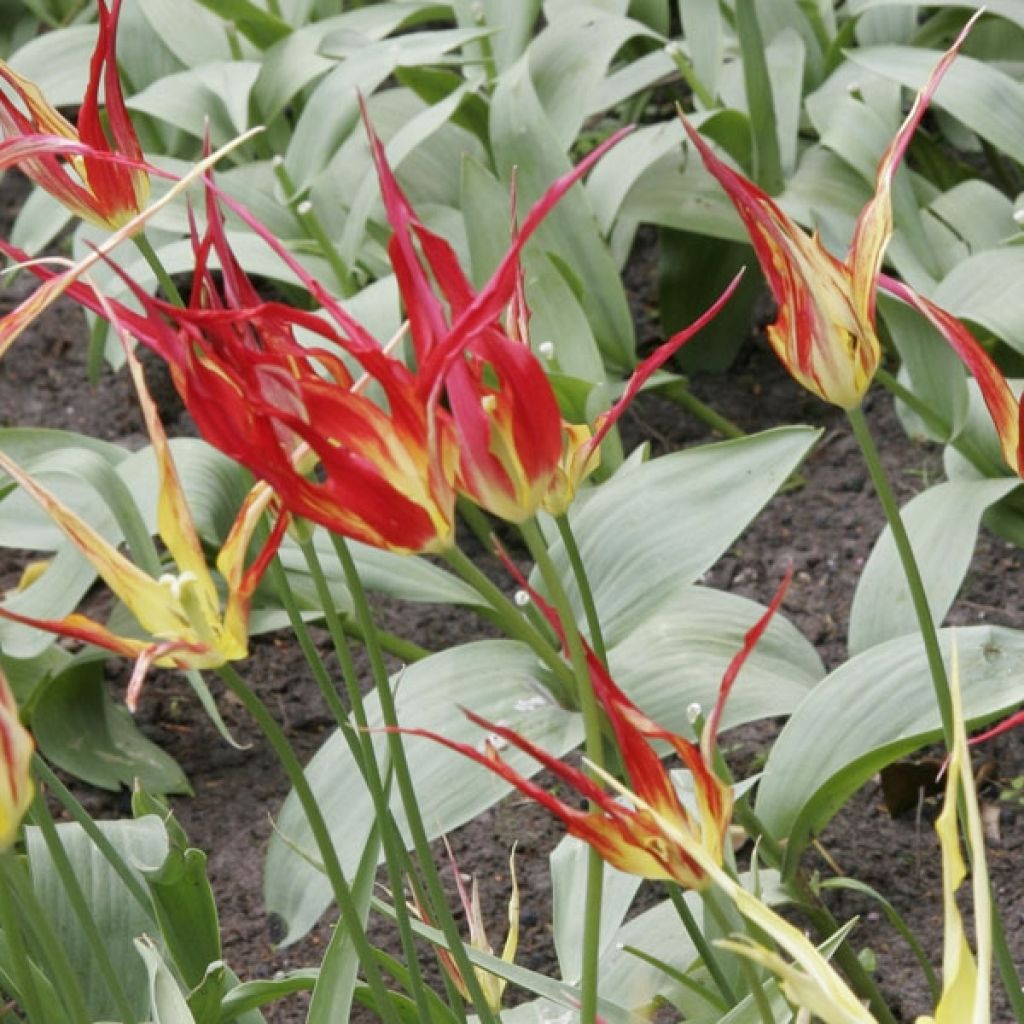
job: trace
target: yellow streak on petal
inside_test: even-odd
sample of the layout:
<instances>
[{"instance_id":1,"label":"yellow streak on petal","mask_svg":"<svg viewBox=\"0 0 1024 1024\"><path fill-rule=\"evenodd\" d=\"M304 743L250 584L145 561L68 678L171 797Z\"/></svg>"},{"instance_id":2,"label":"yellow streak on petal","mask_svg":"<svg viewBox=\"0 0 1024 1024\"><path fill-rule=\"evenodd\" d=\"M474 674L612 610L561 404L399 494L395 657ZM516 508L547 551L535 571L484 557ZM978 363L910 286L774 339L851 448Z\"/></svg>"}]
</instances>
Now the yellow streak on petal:
<instances>
[{"instance_id":1,"label":"yellow streak on petal","mask_svg":"<svg viewBox=\"0 0 1024 1024\"><path fill-rule=\"evenodd\" d=\"M167 589L121 554L99 534L7 456L0 451L0 468L9 475L36 501L86 558L111 589L130 609L142 625L153 634L170 634L180 631L182 623L170 606Z\"/></svg>"}]
</instances>

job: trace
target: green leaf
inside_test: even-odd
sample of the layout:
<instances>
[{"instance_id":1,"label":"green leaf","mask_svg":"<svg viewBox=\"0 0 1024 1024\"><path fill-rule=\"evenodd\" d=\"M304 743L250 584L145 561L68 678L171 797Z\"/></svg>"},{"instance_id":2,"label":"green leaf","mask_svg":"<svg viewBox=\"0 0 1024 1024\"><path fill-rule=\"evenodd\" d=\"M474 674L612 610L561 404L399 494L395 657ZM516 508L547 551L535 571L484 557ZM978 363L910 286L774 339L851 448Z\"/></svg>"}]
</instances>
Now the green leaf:
<instances>
[{"instance_id":1,"label":"green leaf","mask_svg":"<svg viewBox=\"0 0 1024 1024\"><path fill-rule=\"evenodd\" d=\"M897 6L907 6L915 8L961 8L976 6L972 0L861 0L860 9L864 11ZM985 0L984 6L987 13L999 16L1024 27L1024 11L1016 0Z\"/></svg>"},{"instance_id":2,"label":"green leaf","mask_svg":"<svg viewBox=\"0 0 1024 1024\"><path fill-rule=\"evenodd\" d=\"M581 190L575 187L564 197L539 228L530 245L553 252L578 275L585 288L581 301L608 368L629 373L635 361L633 325L618 271ZM503 74L497 85L491 103L491 133L495 164L503 180L508 181L514 167L521 209L526 209L546 191L555 179L569 171L569 164L550 122L538 100L525 59Z\"/></svg>"},{"instance_id":3,"label":"green leaf","mask_svg":"<svg viewBox=\"0 0 1024 1024\"><path fill-rule=\"evenodd\" d=\"M531 38L541 5L541 0L520 0L512 5L505 0L451 0L450 5L461 27L479 26L488 28L492 34L488 40L488 46L494 61L496 72L501 73L521 56ZM480 44L466 46L467 55L474 55L482 58L485 54L484 46Z\"/></svg>"},{"instance_id":4,"label":"green leaf","mask_svg":"<svg viewBox=\"0 0 1024 1024\"><path fill-rule=\"evenodd\" d=\"M207 873L206 853L194 848L183 849L174 847L159 870L144 872L159 922L161 938L176 969L188 988L195 988L202 983L210 964L221 959L220 933L216 906Z\"/></svg>"},{"instance_id":5,"label":"green leaf","mask_svg":"<svg viewBox=\"0 0 1024 1024\"><path fill-rule=\"evenodd\" d=\"M631 39L641 38L659 40L658 34L639 22L601 12L588 4L569 8L552 22L531 43L528 52L529 68L536 96L552 128L559 150L567 151L578 136L591 110L591 104L606 75L612 58Z\"/></svg>"},{"instance_id":6,"label":"green leaf","mask_svg":"<svg viewBox=\"0 0 1024 1024\"><path fill-rule=\"evenodd\" d=\"M78 659L43 686L33 710L32 729L40 749L48 759L66 771L100 788L117 791L122 786L131 787L137 778L147 790L156 793L191 793L188 781L176 762L141 733L126 708L112 700L104 683L102 662L94 657L89 660Z\"/></svg>"},{"instance_id":7,"label":"green leaf","mask_svg":"<svg viewBox=\"0 0 1024 1024\"><path fill-rule=\"evenodd\" d=\"M233 59L226 26L197 0L178 0L171 6L163 0L137 0L123 10L118 35L118 62L127 61L134 85L148 84L183 68L196 68L204 64ZM146 58L149 67L138 67L140 58ZM136 30L126 38L125 30Z\"/></svg>"},{"instance_id":8,"label":"green leaf","mask_svg":"<svg viewBox=\"0 0 1024 1024\"><path fill-rule=\"evenodd\" d=\"M664 727L684 735L693 735L686 708L695 702L708 714L717 697L720 681L733 657L742 648L745 635L765 611L761 605L736 595L695 585L679 587L655 608L649 608L635 627L609 650L609 661L613 677L635 702ZM764 718L792 713L825 674L819 657L810 642L786 619L776 616L747 660L725 707L722 729Z\"/></svg>"},{"instance_id":9,"label":"green leaf","mask_svg":"<svg viewBox=\"0 0 1024 1024\"><path fill-rule=\"evenodd\" d=\"M1006 246L977 253L958 264L943 280L931 295L933 301L960 318L973 321L1011 345L1016 351L1024 353L1024 298L1017 287L1024 271L1024 246Z\"/></svg>"},{"instance_id":10,"label":"green leaf","mask_svg":"<svg viewBox=\"0 0 1024 1024\"><path fill-rule=\"evenodd\" d=\"M296 125L285 157L287 169L299 192L308 187L316 176L327 167L341 145L353 130L359 118L358 95L369 96L398 68L438 63L448 53L485 34L485 30L444 29L401 36L400 42L388 39L369 44L364 40L355 40L347 33L336 34L323 40L321 52L340 61L313 90ZM452 93L456 106L461 92Z\"/></svg>"},{"instance_id":11,"label":"green leaf","mask_svg":"<svg viewBox=\"0 0 1024 1024\"><path fill-rule=\"evenodd\" d=\"M130 109L137 110L166 122L199 139L203 138L208 126L213 146L220 146L249 128L249 104L250 94L261 66L257 61L233 60L208 63L161 78L126 101Z\"/></svg>"},{"instance_id":12,"label":"green leaf","mask_svg":"<svg viewBox=\"0 0 1024 1024\"><path fill-rule=\"evenodd\" d=\"M150 1011L153 1016L153 1024L196 1024L185 997L152 939L145 935L135 940L135 948L145 964L149 982Z\"/></svg>"},{"instance_id":13,"label":"green leaf","mask_svg":"<svg viewBox=\"0 0 1024 1024\"><path fill-rule=\"evenodd\" d=\"M1019 162L1024 162L1024 86L997 68L960 54L951 66L935 92L931 105L943 108L984 139ZM850 50L847 55L851 61L873 73L892 79L914 90L921 89L942 54L914 47L886 46Z\"/></svg>"},{"instance_id":14,"label":"green leaf","mask_svg":"<svg viewBox=\"0 0 1024 1024\"><path fill-rule=\"evenodd\" d=\"M721 74L723 57L723 29L720 5L716 2L696 2L678 3L679 15L691 62L698 78L711 96L717 96L719 79Z\"/></svg>"},{"instance_id":15,"label":"green leaf","mask_svg":"<svg viewBox=\"0 0 1024 1024\"><path fill-rule=\"evenodd\" d=\"M8 62L12 70L32 81L42 92L49 103L56 107L75 107L81 103L87 85L90 60L96 44L97 27L93 24L69 26L37 36L11 56Z\"/></svg>"},{"instance_id":16,"label":"green leaf","mask_svg":"<svg viewBox=\"0 0 1024 1024\"><path fill-rule=\"evenodd\" d=\"M340 31L348 32L352 36L363 36L367 43L375 42L397 30L429 19L443 19L451 12L448 4L408 0L408 2L383 2L356 8L298 29L265 52L253 94L256 105L267 122L274 120L302 89L334 68L337 62L320 55L320 46L325 38Z\"/></svg>"},{"instance_id":17,"label":"green leaf","mask_svg":"<svg viewBox=\"0 0 1024 1024\"><path fill-rule=\"evenodd\" d=\"M755 0L736 0L735 14L737 34L741 51L747 108L750 116L754 151L754 181L772 196L781 192L784 184L779 147L778 128L773 93L773 86L766 57L766 49L758 19Z\"/></svg>"},{"instance_id":18,"label":"green leaf","mask_svg":"<svg viewBox=\"0 0 1024 1024\"><path fill-rule=\"evenodd\" d=\"M489 640L457 647L421 660L405 669L395 682L399 721L406 726L430 729L471 745L481 741L481 730L459 715L455 708L461 703L487 718L498 719L558 755L571 749L583 738L580 716L555 707L543 688L535 656L525 647L511 641ZM310 928L332 901L331 888L322 872L311 865L320 859L296 797L292 793L282 807L267 855L264 888L268 910L280 916L287 926L283 944L294 942ZM405 745L423 817L430 835L436 836L466 822L507 794L511 788L492 773L425 739L408 738ZM356 870L375 814L366 787L343 738L335 732L306 767L306 773L331 832L343 867L350 874ZM503 753L518 770L533 774L539 767L526 756L511 750ZM380 722L376 695L366 700L370 725ZM379 756L383 756L385 738L377 736ZM401 825L405 815L397 805L393 811Z\"/></svg>"},{"instance_id":19,"label":"green leaf","mask_svg":"<svg viewBox=\"0 0 1024 1024\"><path fill-rule=\"evenodd\" d=\"M794 869L805 847L858 788L885 765L941 737L941 723L921 638L911 634L880 644L849 660L816 686L794 712L770 751L759 788L755 811L771 835L787 838L784 874ZM940 630L940 644L947 653L955 634L958 651L965 717L971 729L1024 701L1024 632L987 626Z\"/></svg>"},{"instance_id":20,"label":"green leaf","mask_svg":"<svg viewBox=\"0 0 1024 1024\"><path fill-rule=\"evenodd\" d=\"M1019 480L1006 478L986 481L947 481L930 488L912 499L901 512L921 574L933 620L941 622L951 606L969 568L982 516L988 508L1018 486ZM851 610L848 643L850 654L858 654L879 643L916 631L918 624L911 597L890 528L886 527L876 543L858 581Z\"/></svg>"},{"instance_id":21,"label":"green leaf","mask_svg":"<svg viewBox=\"0 0 1024 1024\"><path fill-rule=\"evenodd\" d=\"M820 434L814 429L799 426L780 428L744 438L677 452L642 464L628 463L569 513L608 643L615 644L635 629L671 592L693 581L710 568L799 464ZM557 541L550 551L558 571L567 585L578 621L585 619L562 543Z\"/></svg>"},{"instance_id":22,"label":"green leaf","mask_svg":"<svg viewBox=\"0 0 1024 1024\"><path fill-rule=\"evenodd\" d=\"M72 213L41 187L34 187L16 217L9 240L12 245L22 249L30 255L35 255L59 234L72 219Z\"/></svg>"},{"instance_id":23,"label":"green leaf","mask_svg":"<svg viewBox=\"0 0 1024 1024\"><path fill-rule=\"evenodd\" d=\"M552 930L561 979L577 985L581 977L582 952L584 944L584 916L579 909L586 905L588 867L590 847L579 839L567 834L549 856L552 891ZM603 877L599 938L600 955L604 954L614 940L642 881L639 876L626 874L602 862Z\"/></svg>"},{"instance_id":24,"label":"green leaf","mask_svg":"<svg viewBox=\"0 0 1024 1024\"><path fill-rule=\"evenodd\" d=\"M237 28L239 32L261 49L266 49L291 34L291 27L284 21L247 0L199 0L203 5Z\"/></svg>"},{"instance_id":25,"label":"green leaf","mask_svg":"<svg viewBox=\"0 0 1024 1024\"><path fill-rule=\"evenodd\" d=\"M121 983L141 1019L148 1015L147 974L132 954L134 937L153 928L153 922L135 901L106 859L77 823L60 823L55 827L93 917L106 942L111 961L121 969ZM25 829L26 849L35 892L51 927L58 934L79 981L93 1020L116 1020L119 1016L95 961L85 934L81 929L38 827L30 826ZM168 852L166 833L158 817L148 816L138 820L100 821L95 824L130 865L159 866Z\"/></svg>"},{"instance_id":26,"label":"green leaf","mask_svg":"<svg viewBox=\"0 0 1024 1024\"><path fill-rule=\"evenodd\" d=\"M747 272L737 291L719 314L700 334L681 349L675 360L684 372L723 372L729 368L746 337L754 304L764 291L765 283L749 245L664 228L660 233L658 291L661 330L668 336L692 323L704 312L711 297L721 293L741 268L746 266Z\"/></svg>"},{"instance_id":27,"label":"green leaf","mask_svg":"<svg viewBox=\"0 0 1024 1024\"><path fill-rule=\"evenodd\" d=\"M912 391L934 411L949 427L941 437L915 417L913 421L925 436L933 440L947 441L957 436L965 423L968 407L968 393L965 369L951 348L925 319L905 305L884 294L878 294L878 310L902 361L901 371L908 375Z\"/></svg>"}]
</instances>

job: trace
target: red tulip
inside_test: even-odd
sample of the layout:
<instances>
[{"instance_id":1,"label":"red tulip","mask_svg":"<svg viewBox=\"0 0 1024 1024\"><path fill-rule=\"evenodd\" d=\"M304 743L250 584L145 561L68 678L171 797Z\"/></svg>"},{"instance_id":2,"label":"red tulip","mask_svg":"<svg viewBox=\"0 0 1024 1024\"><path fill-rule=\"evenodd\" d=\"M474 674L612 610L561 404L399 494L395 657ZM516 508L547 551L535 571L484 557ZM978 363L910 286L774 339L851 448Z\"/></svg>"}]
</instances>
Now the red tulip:
<instances>
[{"instance_id":1,"label":"red tulip","mask_svg":"<svg viewBox=\"0 0 1024 1024\"><path fill-rule=\"evenodd\" d=\"M713 767L718 725L724 703L741 668L780 605L790 581L789 572L766 611L745 636L743 646L731 662L723 678L716 704L698 745L663 728L646 716L620 689L591 650L586 653L595 697L608 717L636 804L631 806L604 789L585 772L568 765L513 730L464 710L468 718L489 732L481 750L425 730L401 729L405 733L427 737L482 764L562 819L569 832L592 846L607 862L622 871L649 878L673 880L688 888L702 889L710 882L708 875L671 834L674 829L701 847L714 862L721 864L725 837L731 818L733 799L730 786L718 777ZM592 809L583 811L561 800L548 789L515 771L499 754L497 741L519 748L590 802ZM692 774L697 804L696 815L685 808L670 777L653 745L656 740L668 744ZM560 631L559 621L544 600L531 591L532 598ZM520 576L520 585L529 587Z\"/></svg>"},{"instance_id":2,"label":"red tulip","mask_svg":"<svg viewBox=\"0 0 1024 1024\"><path fill-rule=\"evenodd\" d=\"M104 0L98 0L99 33L90 66L89 80L75 129L45 98L37 86L0 61L0 77L14 90L25 109L21 109L9 96L0 91L0 126L5 137L0 144L0 168L18 166L26 175L76 215L102 227L118 229L145 206L149 193L149 175L142 165L143 154L123 100L116 62L116 32L121 0L113 0L110 10ZM105 130L99 112L99 94L102 86L109 131Z\"/></svg>"}]
</instances>

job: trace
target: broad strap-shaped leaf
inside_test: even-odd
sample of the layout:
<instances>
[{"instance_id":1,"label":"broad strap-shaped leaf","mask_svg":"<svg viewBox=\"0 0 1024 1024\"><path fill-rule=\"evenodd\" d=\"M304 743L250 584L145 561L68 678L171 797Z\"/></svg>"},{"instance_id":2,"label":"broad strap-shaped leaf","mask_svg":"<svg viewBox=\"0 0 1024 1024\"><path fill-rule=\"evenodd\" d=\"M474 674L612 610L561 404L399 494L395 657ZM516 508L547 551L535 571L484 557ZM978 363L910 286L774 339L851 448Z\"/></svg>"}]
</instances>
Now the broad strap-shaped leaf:
<instances>
[{"instance_id":1,"label":"broad strap-shaped leaf","mask_svg":"<svg viewBox=\"0 0 1024 1024\"><path fill-rule=\"evenodd\" d=\"M852 794L883 766L941 736L941 722L920 637L911 634L875 646L845 663L817 685L791 716L769 754L758 792L756 812L767 829L775 836L787 838L785 872L793 870L811 837L820 831ZM965 716L969 726L980 725L1024 701L1024 632L996 627L978 626L956 629ZM941 647L948 650L950 630L939 630Z\"/></svg>"},{"instance_id":2,"label":"broad strap-shaped leaf","mask_svg":"<svg viewBox=\"0 0 1024 1024\"><path fill-rule=\"evenodd\" d=\"M982 516L990 506L1019 486L1017 477L980 481L946 481L926 490L910 501L901 512L921 573L934 621L941 622L952 605L969 568ZM879 643L918 630L917 619L890 527L886 527L876 543L858 581L851 611L848 642L850 654L855 655Z\"/></svg>"}]
</instances>

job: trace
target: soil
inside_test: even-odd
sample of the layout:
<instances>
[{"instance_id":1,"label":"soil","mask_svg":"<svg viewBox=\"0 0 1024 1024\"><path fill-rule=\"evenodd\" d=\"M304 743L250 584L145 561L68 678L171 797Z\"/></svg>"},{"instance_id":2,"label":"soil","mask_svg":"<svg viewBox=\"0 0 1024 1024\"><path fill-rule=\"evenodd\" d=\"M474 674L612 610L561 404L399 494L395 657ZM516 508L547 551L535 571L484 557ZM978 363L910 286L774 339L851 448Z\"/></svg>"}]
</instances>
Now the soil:
<instances>
[{"instance_id":1,"label":"soil","mask_svg":"<svg viewBox=\"0 0 1024 1024\"><path fill-rule=\"evenodd\" d=\"M767 602L790 561L797 571L784 611L818 649L829 668L843 662L849 608L858 575L882 526L882 514L841 413L795 386L754 333L729 375L694 378L694 394L749 432L798 421L824 427L822 439L802 469L805 485L777 496L710 573L706 584ZM209 852L209 872L219 905L224 957L245 981L320 962L330 931L329 920L296 946L274 949L275 928L262 907L260 882L264 848L288 785L277 762L238 704L215 688L228 727L247 747L239 751L223 742L175 674L156 672L149 681L137 718L141 729L180 762L194 787L195 797L174 799L174 810L195 845ZM58 307L36 324L0 362L0 415L3 425L63 427L138 447L146 437L125 375L105 372L95 388L86 381L84 321L76 308ZM816 866L831 874L830 863L884 893L908 921L936 963L941 959L941 899L938 852L932 828L935 800L893 818L883 806L877 781L858 793L820 839L828 858ZM509 888L507 852L515 840L523 910L519 963L538 971L554 971L546 859L563 830L535 806L513 796L450 838L461 869L479 877L483 907L493 909L499 943ZM298 651L285 635L255 640L245 676L277 715L303 761L320 746L333 726ZM859 896L836 893L833 906L840 919L861 916L853 938L873 951L877 978L901 1021L931 1009L919 967L874 903ZM1021 554L1014 546L983 532L972 570L951 621L1024 626ZM1024 847L1024 818L1013 801L1003 801L989 851L993 881L1016 959L1024 962L1024 900L1018 878ZM874 390L865 410L903 502L942 472L938 449L907 440L885 392ZM624 429L627 448L649 439L656 453L715 439L706 426L665 399L644 395L628 413ZM483 634L480 624L449 609L383 603L378 608L384 625L433 650ZM653 288L651 235L630 266L642 344L656 340L647 299ZM1024 739L1012 733L987 747L981 758L992 760L997 784L1024 776ZM170 435L194 432L158 363L147 359L149 377ZM765 751L779 725L764 723L725 735L732 757L748 765ZM0 186L0 231L24 198L24 183L10 174ZM124 815L124 795L78 789L96 816ZM271 1024L295 1024L305 1019L304 998L297 995L265 1011ZM17 552L2 553L0 585L11 586L22 563ZM19 279L0 299L5 307L26 293L30 283ZM128 674L114 662L110 682L120 693ZM993 1021L1011 1020L999 992ZM982 794L990 802L998 797L1001 785L991 783ZM326 656L325 636L315 633ZM384 942L382 924L373 937Z\"/></svg>"}]
</instances>

